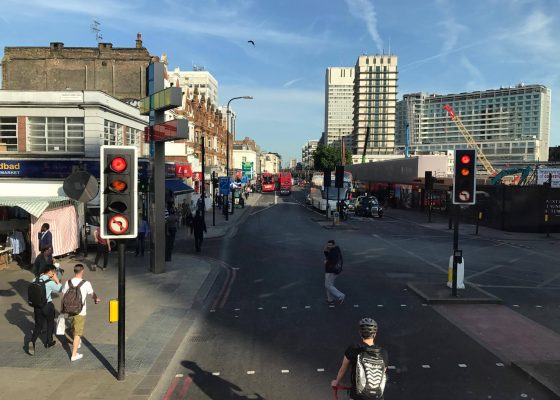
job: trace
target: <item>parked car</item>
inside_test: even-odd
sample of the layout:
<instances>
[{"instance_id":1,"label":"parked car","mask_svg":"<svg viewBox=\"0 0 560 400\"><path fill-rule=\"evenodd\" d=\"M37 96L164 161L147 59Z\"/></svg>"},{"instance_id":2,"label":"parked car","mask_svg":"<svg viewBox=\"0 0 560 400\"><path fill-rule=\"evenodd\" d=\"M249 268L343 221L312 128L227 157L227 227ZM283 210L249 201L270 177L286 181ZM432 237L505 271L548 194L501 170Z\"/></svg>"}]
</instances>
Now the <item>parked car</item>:
<instances>
[{"instance_id":1,"label":"parked car","mask_svg":"<svg viewBox=\"0 0 560 400\"><path fill-rule=\"evenodd\" d=\"M354 199L347 200L346 203L349 211L353 211L355 210L355 206L357 201L357 198L352 198Z\"/></svg>"},{"instance_id":2,"label":"parked car","mask_svg":"<svg viewBox=\"0 0 560 400\"><path fill-rule=\"evenodd\" d=\"M381 218L383 214L383 210L378 200L375 196L359 196L356 200L354 208L355 215L362 216L368 216Z\"/></svg>"}]
</instances>

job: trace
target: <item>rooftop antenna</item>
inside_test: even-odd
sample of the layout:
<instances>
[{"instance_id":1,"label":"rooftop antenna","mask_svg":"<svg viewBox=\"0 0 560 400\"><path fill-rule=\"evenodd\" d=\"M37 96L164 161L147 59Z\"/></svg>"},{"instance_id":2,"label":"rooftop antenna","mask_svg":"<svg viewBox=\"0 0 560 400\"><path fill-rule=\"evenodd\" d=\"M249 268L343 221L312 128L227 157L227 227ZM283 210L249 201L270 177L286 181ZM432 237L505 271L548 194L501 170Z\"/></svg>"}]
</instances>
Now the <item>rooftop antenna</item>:
<instances>
[{"instance_id":1,"label":"rooftop antenna","mask_svg":"<svg viewBox=\"0 0 560 400\"><path fill-rule=\"evenodd\" d=\"M94 19L90 27L91 28L91 32L94 32L96 37L96 40L99 44L103 39L102 34L101 35L100 22L96 19Z\"/></svg>"}]
</instances>

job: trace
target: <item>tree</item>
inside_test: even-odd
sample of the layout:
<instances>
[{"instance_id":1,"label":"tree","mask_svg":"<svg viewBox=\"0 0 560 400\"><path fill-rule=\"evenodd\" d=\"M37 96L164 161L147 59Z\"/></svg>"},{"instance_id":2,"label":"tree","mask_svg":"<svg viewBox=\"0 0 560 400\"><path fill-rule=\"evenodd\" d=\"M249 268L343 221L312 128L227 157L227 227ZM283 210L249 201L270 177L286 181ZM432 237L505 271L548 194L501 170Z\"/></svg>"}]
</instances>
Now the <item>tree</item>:
<instances>
[{"instance_id":1,"label":"tree","mask_svg":"<svg viewBox=\"0 0 560 400\"><path fill-rule=\"evenodd\" d=\"M334 170L337 165L341 165L341 152L339 147L327 146L319 145L313 154L314 165L314 169L318 171L323 171L326 169ZM346 160L345 164L349 166L352 162L351 159L351 155L350 151L346 150Z\"/></svg>"}]
</instances>

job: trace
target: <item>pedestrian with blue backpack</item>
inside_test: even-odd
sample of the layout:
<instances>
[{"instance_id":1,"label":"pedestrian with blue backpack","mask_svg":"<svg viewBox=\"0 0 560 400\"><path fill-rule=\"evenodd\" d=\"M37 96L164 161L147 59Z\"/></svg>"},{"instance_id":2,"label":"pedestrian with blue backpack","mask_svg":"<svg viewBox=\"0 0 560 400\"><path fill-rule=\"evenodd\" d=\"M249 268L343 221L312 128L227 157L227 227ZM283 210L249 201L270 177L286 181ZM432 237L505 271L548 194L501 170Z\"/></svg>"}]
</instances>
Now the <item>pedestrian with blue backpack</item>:
<instances>
[{"instance_id":1,"label":"pedestrian with blue backpack","mask_svg":"<svg viewBox=\"0 0 560 400\"><path fill-rule=\"evenodd\" d=\"M31 355L35 355L35 346L36 342L46 322L46 334L45 347L49 348L55 345L56 341L53 338L54 330L55 308L52 299L52 293L59 293L62 287L54 265L50 264L44 267L41 275L33 280L28 287L28 304L34 308L34 327L31 338L26 344L27 353Z\"/></svg>"}]
</instances>

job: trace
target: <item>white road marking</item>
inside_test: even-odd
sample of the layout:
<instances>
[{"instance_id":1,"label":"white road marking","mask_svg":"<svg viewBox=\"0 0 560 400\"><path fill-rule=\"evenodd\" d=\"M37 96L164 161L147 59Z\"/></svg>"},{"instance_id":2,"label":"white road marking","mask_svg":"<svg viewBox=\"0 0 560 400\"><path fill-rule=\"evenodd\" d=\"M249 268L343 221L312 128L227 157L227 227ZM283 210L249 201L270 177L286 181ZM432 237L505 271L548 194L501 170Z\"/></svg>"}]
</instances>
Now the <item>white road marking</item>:
<instances>
[{"instance_id":1,"label":"white road marking","mask_svg":"<svg viewBox=\"0 0 560 400\"><path fill-rule=\"evenodd\" d=\"M514 304L513 307L517 308L520 307L518 304Z\"/></svg>"},{"instance_id":2,"label":"white road marking","mask_svg":"<svg viewBox=\"0 0 560 400\"><path fill-rule=\"evenodd\" d=\"M380 304L379 304L376 306L380 308L385 306L381 304Z\"/></svg>"},{"instance_id":3,"label":"white road marking","mask_svg":"<svg viewBox=\"0 0 560 400\"><path fill-rule=\"evenodd\" d=\"M284 374L288 374L289 372L289 370L281 370L281 373Z\"/></svg>"},{"instance_id":4,"label":"white road marking","mask_svg":"<svg viewBox=\"0 0 560 400\"><path fill-rule=\"evenodd\" d=\"M305 307L306 309L310 309L312 307L310 305L306 305Z\"/></svg>"},{"instance_id":5,"label":"white road marking","mask_svg":"<svg viewBox=\"0 0 560 400\"><path fill-rule=\"evenodd\" d=\"M174 376L180 378L184 376L183 374L177 374Z\"/></svg>"},{"instance_id":6,"label":"white road marking","mask_svg":"<svg viewBox=\"0 0 560 400\"><path fill-rule=\"evenodd\" d=\"M317 372L323 372L326 370L323 368L319 368L318 367Z\"/></svg>"},{"instance_id":7,"label":"white road marking","mask_svg":"<svg viewBox=\"0 0 560 400\"><path fill-rule=\"evenodd\" d=\"M504 367L504 363L496 363L496 366L500 367Z\"/></svg>"},{"instance_id":8,"label":"white road marking","mask_svg":"<svg viewBox=\"0 0 560 400\"><path fill-rule=\"evenodd\" d=\"M359 305L358 304L354 304L353 307L355 308L359 308Z\"/></svg>"},{"instance_id":9,"label":"white road marking","mask_svg":"<svg viewBox=\"0 0 560 400\"><path fill-rule=\"evenodd\" d=\"M263 307L258 307L257 310L263 310Z\"/></svg>"},{"instance_id":10,"label":"white road marking","mask_svg":"<svg viewBox=\"0 0 560 400\"><path fill-rule=\"evenodd\" d=\"M212 372L212 375L215 376L219 376L220 374L220 372L219 372L215 371L217 372Z\"/></svg>"},{"instance_id":11,"label":"white road marking","mask_svg":"<svg viewBox=\"0 0 560 400\"><path fill-rule=\"evenodd\" d=\"M214 309L211 309L210 312L213 313L217 310Z\"/></svg>"},{"instance_id":12,"label":"white road marking","mask_svg":"<svg viewBox=\"0 0 560 400\"><path fill-rule=\"evenodd\" d=\"M252 370L245 372L249 375L254 375L255 373L255 371Z\"/></svg>"},{"instance_id":13,"label":"white road marking","mask_svg":"<svg viewBox=\"0 0 560 400\"><path fill-rule=\"evenodd\" d=\"M285 310L288 308L285 306L280 307L284 310Z\"/></svg>"},{"instance_id":14,"label":"white road marking","mask_svg":"<svg viewBox=\"0 0 560 400\"><path fill-rule=\"evenodd\" d=\"M333 305L329 305L329 308L335 308L335 306Z\"/></svg>"},{"instance_id":15,"label":"white road marking","mask_svg":"<svg viewBox=\"0 0 560 400\"><path fill-rule=\"evenodd\" d=\"M537 308L541 308L544 306L540 305L536 305L535 307Z\"/></svg>"},{"instance_id":16,"label":"white road marking","mask_svg":"<svg viewBox=\"0 0 560 400\"><path fill-rule=\"evenodd\" d=\"M391 365L387 367L389 368L387 369L392 370L396 370L396 366Z\"/></svg>"},{"instance_id":17,"label":"white road marking","mask_svg":"<svg viewBox=\"0 0 560 400\"><path fill-rule=\"evenodd\" d=\"M422 365L422 368L427 369L431 368L430 365Z\"/></svg>"},{"instance_id":18,"label":"white road marking","mask_svg":"<svg viewBox=\"0 0 560 400\"><path fill-rule=\"evenodd\" d=\"M240 308L235 308L234 311L240 311Z\"/></svg>"},{"instance_id":19,"label":"white road marking","mask_svg":"<svg viewBox=\"0 0 560 400\"><path fill-rule=\"evenodd\" d=\"M408 306L405 304L401 304L400 307L404 307L403 308Z\"/></svg>"},{"instance_id":20,"label":"white road marking","mask_svg":"<svg viewBox=\"0 0 560 400\"><path fill-rule=\"evenodd\" d=\"M467 368L467 365L465 364L459 364L457 365L461 368Z\"/></svg>"}]
</instances>

